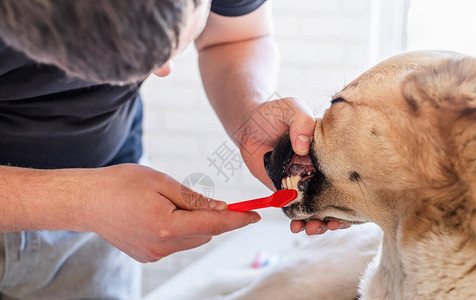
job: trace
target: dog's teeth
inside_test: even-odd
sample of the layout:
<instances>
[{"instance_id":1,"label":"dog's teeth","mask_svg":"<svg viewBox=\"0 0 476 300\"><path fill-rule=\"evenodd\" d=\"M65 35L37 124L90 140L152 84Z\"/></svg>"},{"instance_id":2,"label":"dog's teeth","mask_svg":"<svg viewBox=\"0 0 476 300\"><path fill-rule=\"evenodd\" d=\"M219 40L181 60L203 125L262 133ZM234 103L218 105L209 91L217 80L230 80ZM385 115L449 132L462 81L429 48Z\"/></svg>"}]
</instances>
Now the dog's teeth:
<instances>
[{"instance_id":1,"label":"dog's teeth","mask_svg":"<svg viewBox=\"0 0 476 300\"><path fill-rule=\"evenodd\" d=\"M308 174L306 175L311 175L311 171L310 171L306 173Z\"/></svg>"},{"instance_id":2,"label":"dog's teeth","mask_svg":"<svg viewBox=\"0 0 476 300\"><path fill-rule=\"evenodd\" d=\"M287 187L286 178L282 178L282 187L283 189L287 189Z\"/></svg>"},{"instance_id":3,"label":"dog's teeth","mask_svg":"<svg viewBox=\"0 0 476 300\"><path fill-rule=\"evenodd\" d=\"M298 185L299 181L303 178L300 176L287 176L289 177L282 178L282 180L281 185L283 189L294 189L298 190Z\"/></svg>"},{"instance_id":4,"label":"dog's teeth","mask_svg":"<svg viewBox=\"0 0 476 300\"><path fill-rule=\"evenodd\" d=\"M296 176L292 176L290 179L291 183L291 188L294 189L295 189L296 185Z\"/></svg>"},{"instance_id":5,"label":"dog's teeth","mask_svg":"<svg viewBox=\"0 0 476 300\"><path fill-rule=\"evenodd\" d=\"M298 182L303 178L300 176L291 176L286 178L286 182L283 178L283 184L285 181L286 187L288 189L298 189Z\"/></svg>"},{"instance_id":6,"label":"dog's teeth","mask_svg":"<svg viewBox=\"0 0 476 300\"><path fill-rule=\"evenodd\" d=\"M297 191L298 188L298 182L303 178L300 176L295 176L294 182L294 186Z\"/></svg>"}]
</instances>

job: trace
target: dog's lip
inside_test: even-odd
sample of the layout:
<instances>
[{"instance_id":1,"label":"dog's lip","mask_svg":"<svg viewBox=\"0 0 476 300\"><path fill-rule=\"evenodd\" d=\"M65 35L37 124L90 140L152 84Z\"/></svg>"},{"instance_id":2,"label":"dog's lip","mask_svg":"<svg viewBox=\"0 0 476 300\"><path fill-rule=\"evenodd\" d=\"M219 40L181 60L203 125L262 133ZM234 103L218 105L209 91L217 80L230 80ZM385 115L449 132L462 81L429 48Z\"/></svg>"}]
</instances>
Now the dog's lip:
<instances>
[{"instance_id":1,"label":"dog's lip","mask_svg":"<svg viewBox=\"0 0 476 300\"><path fill-rule=\"evenodd\" d=\"M302 175L302 177L310 171L314 171L316 170L314 165L309 155L301 156L300 156L293 152L293 154L290 160L287 164L286 168L283 172L283 176L286 175Z\"/></svg>"},{"instance_id":2,"label":"dog's lip","mask_svg":"<svg viewBox=\"0 0 476 300\"><path fill-rule=\"evenodd\" d=\"M276 189L279 190L281 189L281 181L283 177L287 167L289 164L294 153L291 148L290 151L287 151L284 157L281 157L280 164L277 168L276 165L271 163L271 157L274 151L267 152L264 157L264 163L266 171L268 175L272 181Z\"/></svg>"},{"instance_id":3,"label":"dog's lip","mask_svg":"<svg viewBox=\"0 0 476 300\"><path fill-rule=\"evenodd\" d=\"M304 156L300 156L294 153L293 154L288 164L284 170L281 174L281 188L291 189L295 189L302 192L306 191L310 181L314 175L316 171L313 163L308 155Z\"/></svg>"}]
</instances>

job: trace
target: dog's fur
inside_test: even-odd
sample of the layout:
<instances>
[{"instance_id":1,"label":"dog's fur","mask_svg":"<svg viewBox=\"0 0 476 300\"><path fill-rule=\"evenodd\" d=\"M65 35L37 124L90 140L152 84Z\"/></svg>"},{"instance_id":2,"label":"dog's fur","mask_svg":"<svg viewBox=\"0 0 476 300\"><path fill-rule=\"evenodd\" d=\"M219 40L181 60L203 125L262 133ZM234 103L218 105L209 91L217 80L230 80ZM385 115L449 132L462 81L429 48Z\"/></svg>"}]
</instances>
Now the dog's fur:
<instances>
[{"instance_id":1,"label":"dog's fur","mask_svg":"<svg viewBox=\"0 0 476 300\"><path fill-rule=\"evenodd\" d=\"M333 103L322 119L317 120L310 156L317 170L308 187L284 212L292 219L338 220L344 223L376 222L385 233L379 253L368 267L360 284L360 294L363 299L476 299L476 58L448 52L413 52L392 57L364 73L335 95ZM278 153L289 151L278 144L269 161L279 169Z\"/></svg>"}]
</instances>

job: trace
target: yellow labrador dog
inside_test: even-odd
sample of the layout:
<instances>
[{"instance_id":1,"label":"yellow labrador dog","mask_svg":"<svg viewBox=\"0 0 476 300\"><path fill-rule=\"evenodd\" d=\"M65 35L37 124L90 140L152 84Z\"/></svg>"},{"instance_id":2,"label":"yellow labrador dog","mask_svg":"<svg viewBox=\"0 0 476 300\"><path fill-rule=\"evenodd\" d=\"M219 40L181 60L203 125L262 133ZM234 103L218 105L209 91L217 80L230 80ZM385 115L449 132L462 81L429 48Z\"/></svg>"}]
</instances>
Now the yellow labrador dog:
<instances>
[{"instance_id":1,"label":"yellow labrador dog","mask_svg":"<svg viewBox=\"0 0 476 300\"><path fill-rule=\"evenodd\" d=\"M337 220L350 225L373 221L385 232L378 254L368 266L360 283L359 295L363 299L476 299L476 58L448 52L412 52L392 57L361 75L333 97L331 106L316 124L310 157L298 157L292 152L289 138L283 137L273 151L265 156L266 168L276 187L298 189L299 197L283 209L288 218L299 220Z\"/></svg>"}]
</instances>

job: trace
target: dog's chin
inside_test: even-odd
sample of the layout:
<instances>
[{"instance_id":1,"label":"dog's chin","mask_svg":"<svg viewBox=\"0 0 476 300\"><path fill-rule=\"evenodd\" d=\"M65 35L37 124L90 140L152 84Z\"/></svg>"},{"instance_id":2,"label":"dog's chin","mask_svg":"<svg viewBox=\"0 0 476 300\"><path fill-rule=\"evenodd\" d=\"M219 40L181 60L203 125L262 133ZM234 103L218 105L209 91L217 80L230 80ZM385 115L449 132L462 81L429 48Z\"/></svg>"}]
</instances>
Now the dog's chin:
<instances>
[{"instance_id":1,"label":"dog's chin","mask_svg":"<svg viewBox=\"0 0 476 300\"><path fill-rule=\"evenodd\" d=\"M282 210L287 217L292 220L310 220L314 219L322 221L323 217L319 218L318 214L314 213L310 213L304 212L302 208L301 209L301 204L299 201L288 206L282 207Z\"/></svg>"},{"instance_id":2,"label":"dog's chin","mask_svg":"<svg viewBox=\"0 0 476 300\"><path fill-rule=\"evenodd\" d=\"M348 212L334 208L325 208L321 210L309 211L307 206L302 201L293 202L295 202L290 205L283 207L282 209L285 215L292 220L304 220L302 221L318 220L325 223L332 220L337 221L344 224L361 224L365 223L369 221L351 212Z\"/></svg>"},{"instance_id":3,"label":"dog's chin","mask_svg":"<svg viewBox=\"0 0 476 300\"><path fill-rule=\"evenodd\" d=\"M335 218L330 217L323 213L318 211L314 212L310 212L306 211L306 206L302 204L302 203L298 201L282 208L282 209L284 213L289 219L294 220L303 220L307 221L312 220L318 220L324 222Z\"/></svg>"}]
</instances>

